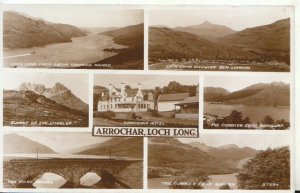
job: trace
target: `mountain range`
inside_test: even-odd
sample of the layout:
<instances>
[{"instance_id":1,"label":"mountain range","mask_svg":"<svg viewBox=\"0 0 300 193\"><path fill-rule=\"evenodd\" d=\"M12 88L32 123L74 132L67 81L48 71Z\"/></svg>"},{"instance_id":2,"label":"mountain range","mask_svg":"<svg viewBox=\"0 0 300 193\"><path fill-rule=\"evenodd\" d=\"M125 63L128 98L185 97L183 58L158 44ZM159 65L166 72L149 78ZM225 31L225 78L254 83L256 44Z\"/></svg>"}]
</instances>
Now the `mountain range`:
<instances>
[{"instance_id":1,"label":"mountain range","mask_svg":"<svg viewBox=\"0 0 300 193\"><path fill-rule=\"evenodd\" d=\"M198 25L193 25L182 27L176 27L171 29L190 33L206 39L213 40L217 38L219 38L235 33L236 31L224 25L219 25L211 23L207 21L204 22Z\"/></svg>"},{"instance_id":2,"label":"mountain range","mask_svg":"<svg viewBox=\"0 0 300 193\"><path fill-rule=\"evenodd\" d=\"M51 88L46 88L44 85L40 84L33 84L28 82L24 82L19 86L18 90L21 91L31 91L36 93L37 94L42 95L52 100L53 100L59 104L64 105L72 109L74 109L82 111L88 113L88 105L79 98L74 95L71 90L66 87L62 84L58 82Z\"/></svg>"},{"instance_id":3,"label":"mountain range","mask_svg":"<svg viewBox=\"0 0 300 193\"><path fill-rule=\"evenodd\" d=\"M14 124L11 122L21 122L16 126L37 126L40 124L36 122L54 122L69 123L65 126L75 126L84 127L88 126L88 105L81 100L77 97L68 89L64 85L57 83L51 88L47 88L43 85L39 84L24 83L16 90L3 90L3 99L4 125L9 125ZM48 126L56 126L55 124L53 125L45 125ZM27 124L30 122L30 125Z\"/></svg>"},{"instance_id":4,"label":"mountain range","mask_svg":"<svg viewBox=\"0 0 300 193\"><path fill-rule=\"evenodd\" d=\"M68 151L68 154L97 155L102 156L109 156L126 157L143 159L143 138L125 137L116 137L108 140L102 143L97 143L81 147L77 147ZM52 153L56 153L50 148L48 146L32 140L27 137L15 133L12 133L4 135L4 153L7 154L25 153L29 154L36 153L38 148L39 153L49 154Z\"/></svg>"},{"instance_id":5,"label":"mountain range","mask_svg":"<svg viewBox=\"0 0 300 193\"><path fill-rule=\"evenodd\" d=\"M241 31L235 31L224 25L218 25L207 22L197 25L173 28L161 27L149 27L149 57L152 59L162 59L175 58L180 59L182 58L217 59L229 60L236 59L260 61L271 61L275 60L289 64L290 50L290 18L286 19L283 19L270 24L245 29Z\"/></svg>"},{"instance_id":6,"label":"mountain range","mask_svg":"<svg viewBox=\"0 0 300 193\"><path fill-rule=\"evenodd\" d=\"M139 137L124 137L120 138L116 137L102 143L95 144L77 149L77 154L98 155L108 155L122 157L127 157L138 158L142 159L143 157L143 139Z\"/></svg>"},{"instance_id":7,"label":"mountain range","mask_svg":"<svg viewBox=\"0 0 300 193\"><path fill-rule=\"evenodd\" d=\"M70 42L72 37L86 36L86 33L74 26L66 24L54 23L48 22L41 19L35 18L30 17L20 13L12 11L3 11L3 42L4 48L14 49L15 48L22 48L38 46L43 46L48 44L55 43Z\"/></svg>"},{"instance_id":8,"label":"mountain range","mask_svg":"<svg viewBox=\"0 0 300 193\"><path fill-rule=\"evenodd\" d=\"M241 59L245 58L254 59L258 57L255 54L233 47L228 46L228 45L209 40L187 32L179 31L169 28L165 28L149 27L149 57L152 59L162 59L175 58L179 59L184 58L189 58L212 59Z\"/></svg>"},{"instance_id":9,"label":"mountain range","mask_svg":"<svg viewBox=\"0 0 300 193\"><path fill-rule=\"evenodd\" d=\"M217 148L208 146L202 143L194 142L189 144L185 144L174 138L151 138L148 147L149 161L149 166L153 168L171 168L185 172L186 171L195 169L200 170L209 174L224 174L233 173L238 171L240 161L247 158L253 157L257 151L257 150L248 147L240 148L234 145L229 145Z\"/></svg>"},{"instance_id":10,"label":"mountain range","mask_svg":"<svg viewBox=\"0 0 300 193\"><path fill-rule=\"evenodd\" d=\"M290 106L290 85L282 82L273 82L271 83L261 83L255 84L234 92L230 92L223 88L213 87L204 87L204 101L209 102L220 102L226 104L240 104L245 105L268 106Z\"/></svg>"},{"instance_id":11,"label":"mountain range","mask_svg":"<svg viewBox=\"0 0 300 193\"><path fill-rule=\"evenodd\" d=\"M247 159L253 157L258 151L255 149L248 147L244 147L240 148L235 144L229 144L218 147L211 147L199 142L193 142L188 144L190 145L204 151L218 159L218 160L222 160L227 164L232 167L240 168L240 162L243 162L244 159Z\"/></svg>"}]
</instances>

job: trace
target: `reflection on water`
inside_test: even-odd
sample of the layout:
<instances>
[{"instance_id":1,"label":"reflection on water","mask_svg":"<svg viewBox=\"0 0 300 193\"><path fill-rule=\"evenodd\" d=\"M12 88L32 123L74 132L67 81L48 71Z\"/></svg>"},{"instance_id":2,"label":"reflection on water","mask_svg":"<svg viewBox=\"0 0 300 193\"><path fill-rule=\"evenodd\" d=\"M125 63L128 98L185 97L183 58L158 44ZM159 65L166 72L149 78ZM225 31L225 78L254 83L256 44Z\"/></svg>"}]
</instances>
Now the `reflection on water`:
<instances>
[{"instance_id":1,"label":"reflection on water","mask_svg":"<svg viewBox=\"0 0 300 193\"><path fill-rule=\"evenodd\" d=\"M64 185L67 181L62 176L55 174L54 173L46 172L33 183L33 186L37 188L59 188Z\"/></svg>"},{"instance_id":2,"label":"reflection on water","mask_svg":"<svg viewBox=\"0 0 300 193\"><path fill-rule=\"evenodd\" d=\"M54 158L69 159L105 159L124 160L139 160L139 159L127 157L108 156L89 155L79 154L55 154L57 153L51 154L42 154L42 153L38 155L40 159L50 159ZM9 161L12 159L23 159L36 158L36 154L32 154L21 153L17 154L5 154L4 153L5 161Z\"/></svg>"},{"instance_id":3,"label":"reflection on water","mask_svg":"<svg viewBox=\"0 0 300 193\"><path fill-rule=\"evenodd\" d=\"M234 110L236 110L242 112L244 117L249 117L252 123L261 122L265 116L270 115L273 119L278 120L283 119L287 121L291 120L290 119L290 111L289 107L268 107L256 106L236 105L215 104L211 104L205 101L204 105L204 109L205 113L218 115L219 116L228 116Z\"/></svg>"},{"instance_id":4,"label":"reflection on water","mask_svg":"<svg viewBox=\"0 0 300 193\"><path fill-rule=\"evenodd\" d=\"M221 186L226 184L230 186L231 189L237 189L237 182L236 173L232 173L234 174L229 174L211 175L209 176L210 180L206 183L203 184L203 188L206 189L219 189ZM175 176L168 176L170 177L153 178L149 178L148 181L148 188L151 189L168 189L170 188L168 184L169 184L174 181L177 177Z\"/></svg>"},{"instance_id":5,"label":"reflection on water","mask_svg":"<svg viewBox=\"0 0 300 193\"><path fill-rule=\"evenodd\" d=\"M90 187L100 182L101 178L100 176L93 172L89 172L87 173L83 176L80 179L80 185L88 187Z\"/></svg>"}]
</instances>

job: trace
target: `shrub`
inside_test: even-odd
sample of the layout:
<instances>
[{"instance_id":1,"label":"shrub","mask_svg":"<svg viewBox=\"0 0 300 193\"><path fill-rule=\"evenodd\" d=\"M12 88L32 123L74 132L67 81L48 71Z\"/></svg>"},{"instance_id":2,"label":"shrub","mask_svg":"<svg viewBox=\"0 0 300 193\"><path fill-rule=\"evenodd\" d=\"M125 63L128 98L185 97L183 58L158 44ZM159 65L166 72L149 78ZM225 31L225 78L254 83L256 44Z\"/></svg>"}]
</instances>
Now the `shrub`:
<instances>
[{"instance_id":1,"label":"shrub","mask_svg":"<svg viewBox=\"0 0 300 193\"><path fill-rule=\"evenodd\" d=\"M226 190L228 190L232 188L227 184L225 184L221 186L220 185L219 189Z\"/></svg>"},{"instance_id":2,"label":"shrub","mask_svg":"<svg viewBox=\"0 0 300 193\"><path fill-rule=\"evenodd\" d=\"M110 119L114 117L115 115L116 114L112 111L108 111L102 112L96 111L98 112L94 112L93 115L96 119L96 117L107 119Z\"/></svg>"},{"instance_id":3,"label":"shrub","mask_svg":"<svg viewBox=\"0 0 300 193\"><path fill-rule=\"evenodd\" d=\"M152 115L152 117L160 117L159 113L155 110L149 109L148 108L148 113L149 111Z\"/></svg>"},{"instance_id":4,"label":"shrub","mask_svg":"<svg viewBox=\"0 0 300 193\"><path fill-rule=\"evenodd\" d=\"M175 189L203 189L203 183L207 183L210 179L208 175L205 172L195 169L191 170L189 170L185 172L184 176L180 176L173 180L170 186L170 188Z\"/></svg>"},{"instance_id":5,"label":"shrub","mask_svg":"<svg viewBox=\"0 0 300 193\"><path fill-rule=\"evenodd\" d=\"M247 162L242 168L238 174L237 179L238 177L238 187L242 189L290 189L290 152L289 147L285 146L278 148L269 148L256 154L256 156Z\"/></svg>"}]
</instances>

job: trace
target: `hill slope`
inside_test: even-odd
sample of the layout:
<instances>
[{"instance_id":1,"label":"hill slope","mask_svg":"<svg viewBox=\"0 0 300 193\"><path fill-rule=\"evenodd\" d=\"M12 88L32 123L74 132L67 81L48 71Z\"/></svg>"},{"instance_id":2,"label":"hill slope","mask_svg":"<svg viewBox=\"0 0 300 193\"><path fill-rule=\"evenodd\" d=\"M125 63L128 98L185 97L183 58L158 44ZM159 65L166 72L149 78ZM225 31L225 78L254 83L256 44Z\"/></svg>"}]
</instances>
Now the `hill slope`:
<instances>
[{"instance_id":1,"label":"hill slope","mask_svg":"<svg viewBox=\"0 0 300 193\"><path fill-rule=\"evenodd\" d=\"M37 46L42 46L53 43L70 42L72 37L84 36L86 34L76 27L70 25L64 24L55 24L40 20L27 17L16 12L8 11L3 12L3 42L4 48L23 48Z\"/></svg>"},{"instance_id":2,"label":"hill slope","mask_svg":"<svg viewBox=\"0 0 300 193\"><path fill-rule=\"evenodd\" d=\"M204 90L204 101L211 102L215 101L219 101L222 97L230 93L229 91L223 88L217 87L205 87Z\"/></svg>"},{"instance_id":3,"label":"hill slope","mask_svg":"<svg viewBox=\"0 0 300 193\"><path fill-rule=\"evenodd\" d=\"M215 98L215 102L221 102L227 104L241 104L246 105L269 106L289 106L290 104L290 88L289 84L287 84L280 82L275 82L271 83L264 84L264 83L259 84L255 84L243 89ZM212 96L217 95L218 95L217 89L215 94L208 93ZM211 102L214 100L206 100L205 101ZM205 93L204 96L208 95L209 94ZM206 89L204 90L206 93Z\"/></svg>"},{"instance_id":4,"label":"hill slope","mask_svg":"<svg viewBox=\"0 0 300 193\"><path fill-rule=\"evenodd\" d=\"M219 160L205 151L199 149L191 146L187 144L182 143L176 139L172 139L172 141L167 140L163 142L163 138L158 141L155 139L150 139L150 142L148 146L148 150L149 158L148 162L150 167L157 167L172 168L177 169L182 172L188 171L189 170L198 169L209 174L219 174L232 173L236 171L236 169L226 164L223 160Z\"/></svg>"},{"instance_id":5,"label":"hill slope","mask_svg":"<svg viewBox=\"0 0 300 193\"><path fill-rule=\"evenodd\" d=\"M55 101L45 97L44 95L40 95L28 90L24 91L4 90L3 95L3 109L4 125L8 126L12 126L15 124L12 122L20 122L20 124L16 124L16 126L44 126L46 125L39 125L39 123L48 122L54 123L56 124L46 126L57 126L56 123L68 123L67 125L62 125L68 127L72 126L87 127L88 125L88 114L84 112L68 108L68 107L57 103Z\"/></svg>"},{"instance_id":6,"label":"hill slope","mask_svg":"<svg viewBox=\"0 0 300 193\"><path fill-rule=\"evenodd\" d=\"M289 64L290 56L290 18L286 19L280 20L271 24L257 27L249 28L233 34L224 37L219 39L223 43L248 50L259 55L264 58L269 59L276 59L280 61L283 61Z\"/></svg>"},{"instance_id":7,"label":"hill slope","mask_svg":"<svg viewBox=\"0 0 300 193\"><path fill-rule=\"evenodd\" d=\"M95 63L96 64L112 64L112 67L116 69L143 69L144 49L144 24L137 24L139 25L134 25L109 31L107 31L100 34L107 35L113 37L114 42L118 44L124 45L128 47L119 51L117 55L104 59Z\"/></svg>"},{"instance_id":8,"label":"hill slope","mask_svg":"<svg viewBox=\"0 0 300 193\"><path fill-rule=\"evenodd\" d=\"M175 58L179 59L184 58L214 59L253 59L257 57L257 56L249 52L227 46L227 45L214 42L200 37L190 33L173 30L168 28L149 27L149 57L152 59L162 59Z\"/></svg>"},{"instance_id":9,"label":"hill slope","mask_svg":"<svg viewBox=\"0 0 300 193\"><path fill-rule=\"evenodd\" d=\"M4 148L3 146L4 152L4 154L12 154L23 153L32 154L37 152L37 148L39 153L49 154L51 153L55 153L52 149L46 146L35 141L33 141L25 137L18 134L16 134L10 133L12 134L8 134L4 135L3 140Z\"/></svg>"},{"instance_id":10,"label":"hill slope","mask_svg":"<svg viewBox=\"0 0 300 193\"><path fill-rule=\"evenodd\" d=\"M103 143L97 144L91 145L93 146L86 147L84 151L77 152L78 154L97 155L103 155L107 156L109 155L123 157L139 158L143 158L143 138L138 137L126 138L128 137L122 138L115 137Z\"/></svg>"},{"instance_id":11,"label":"hill slope","mask_svg":"<svg viewBox=\"0 0 300 193\"><path fill-rule=\"evenodd\" d=\"M217 25L206 21L201 24L197 25L186 26L184 27L177 27L172 29L176 30L191 33L200 37L211 40L229 35L234 33L237 32L228 27L223 25Z\"/></svg>"}]
</instances>

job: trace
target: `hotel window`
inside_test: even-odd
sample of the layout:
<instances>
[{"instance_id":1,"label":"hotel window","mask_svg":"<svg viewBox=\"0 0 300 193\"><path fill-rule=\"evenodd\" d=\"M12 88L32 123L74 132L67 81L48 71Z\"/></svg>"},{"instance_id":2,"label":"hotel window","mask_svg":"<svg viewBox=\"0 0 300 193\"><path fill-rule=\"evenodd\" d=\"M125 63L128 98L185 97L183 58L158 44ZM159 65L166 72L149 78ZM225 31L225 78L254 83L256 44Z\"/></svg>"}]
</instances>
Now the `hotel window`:
<instances>
[{"instance_id":1,"label":"hotel window","mask_svg":"<svg viewBox=\"0 0 300 193\"><path fill-rule=\"evenodd\" d=\"M117 104L115 104L115 108L117 109Z\"/></svg>"},{"instance_id":2,"label":"hotel window","mask_svg":"<svg viewBox=\"0 0 300 193\"><path fill-rule=\"evenodd\" d=\"M111 104L111 110L113 108L113 104Z\"/></svg>"},{"instance_id":3,"label":"hotel window","mask_svg":"<svg viewBox=\"0 0 300 193\"><path fill-rule=\"evenodd\" d=\"M134 98L132 96L132 101L134 101Z\"/></svg>"}]
</instances>

